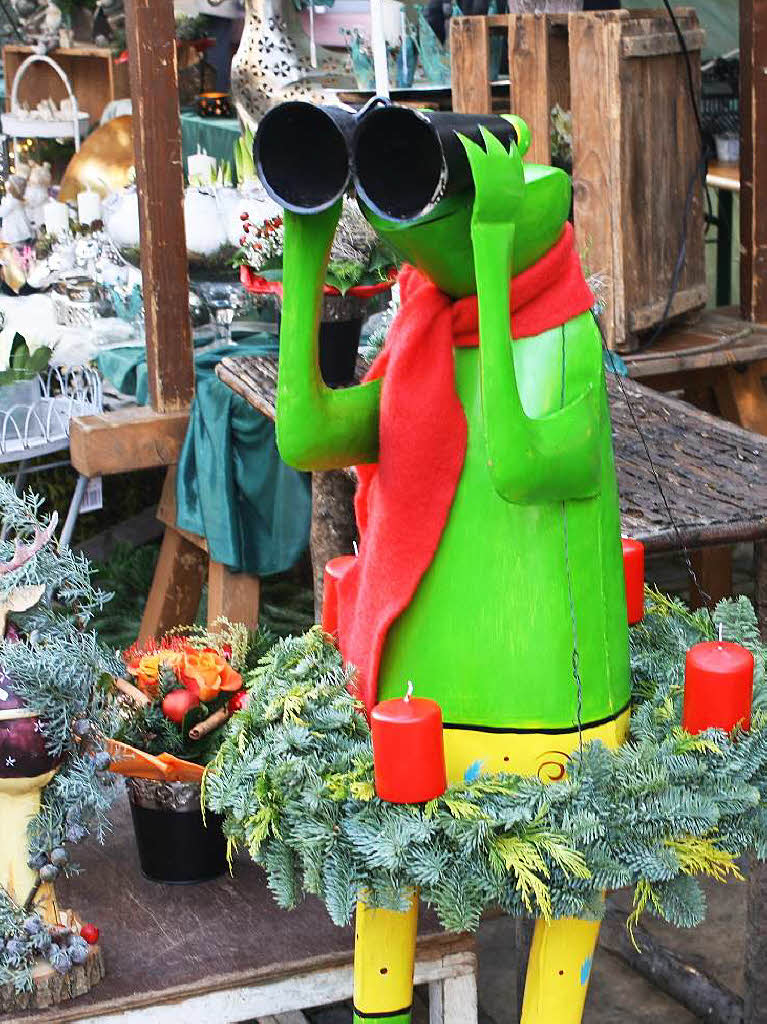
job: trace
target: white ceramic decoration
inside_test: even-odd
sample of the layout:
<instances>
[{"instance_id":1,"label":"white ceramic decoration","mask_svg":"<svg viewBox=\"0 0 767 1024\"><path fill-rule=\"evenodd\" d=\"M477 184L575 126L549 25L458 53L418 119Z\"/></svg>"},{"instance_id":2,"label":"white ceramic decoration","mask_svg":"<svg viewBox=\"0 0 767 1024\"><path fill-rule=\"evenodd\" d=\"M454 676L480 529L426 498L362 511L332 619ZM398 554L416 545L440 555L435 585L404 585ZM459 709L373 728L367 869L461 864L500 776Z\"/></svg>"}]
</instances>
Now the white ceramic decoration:
<instances>
[{"instance_id":1,"label":"white ceramic decoration","mask_svg":"<svg viewBox=\"0 0 767 1024\"><path fill-rule=\"evenodd\" d=\"M184 202L185 234L188 253L206 257L212 256L227 244L227 235L223 219L219 210L215 194L212 190L190 187L186 190Z\"/></svg>"}]
</instances>

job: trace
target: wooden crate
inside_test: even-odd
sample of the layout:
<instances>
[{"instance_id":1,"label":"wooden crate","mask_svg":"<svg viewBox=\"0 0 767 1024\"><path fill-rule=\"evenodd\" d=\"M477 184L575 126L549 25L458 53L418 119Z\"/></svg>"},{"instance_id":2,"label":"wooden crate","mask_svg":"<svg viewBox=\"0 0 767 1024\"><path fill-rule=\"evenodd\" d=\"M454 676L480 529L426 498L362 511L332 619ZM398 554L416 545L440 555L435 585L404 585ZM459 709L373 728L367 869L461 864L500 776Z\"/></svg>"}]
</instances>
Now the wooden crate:
<instances>
[{"instance_id":1,"label":"wooden crate","mask_svg":"<svg viewBox=\"0 0 767 1024\"><path fill-rule=\"evenodd\" d=\"M75 46L71 48L58 48L49 55L60 65L69 79L81 110L89 113L92 125L97 124L106 105L114 99L124 98L130 95L127 64L116 64L112 50L90 46ZM66 97L66 88L51 68L41 63L32 66L25 74L19 88L19 101L33 107L42 100L51 97L58 103ZM10 110L10 100L13 81L16 71L24 59L35 51L33 47L11 44L3 48L6 90L6 109Z\"/></svg>"},{"instance_id":2,"label":"wooden crate","mask_svg":"<svg viewBox=\"0 0 767 1024\"><path fill-rule=\"evenodd\" d=\"M689 196L685 260L668 316L676 316L704 306L707 297L703 224L703 188L698 169L701 147L688 88L686 63L671 21L665 11L616 11L559 15L506 15L452 18L451 39L454 110L484 114L491 110L488 64L491 31L508 34L511 108L530 124L533 140L528 159L542 163L550 162L550 110L556 102L573 113L573 216L577 242L588 271L599 275L605 311L600 320L609 347L622 351L635 351L641 334L651 330L663 319L680 248L683 212ZM675 10L689 52L695 90L700 91L700 53L705 37L693 8Z\"/></svg>"}]
</instances>

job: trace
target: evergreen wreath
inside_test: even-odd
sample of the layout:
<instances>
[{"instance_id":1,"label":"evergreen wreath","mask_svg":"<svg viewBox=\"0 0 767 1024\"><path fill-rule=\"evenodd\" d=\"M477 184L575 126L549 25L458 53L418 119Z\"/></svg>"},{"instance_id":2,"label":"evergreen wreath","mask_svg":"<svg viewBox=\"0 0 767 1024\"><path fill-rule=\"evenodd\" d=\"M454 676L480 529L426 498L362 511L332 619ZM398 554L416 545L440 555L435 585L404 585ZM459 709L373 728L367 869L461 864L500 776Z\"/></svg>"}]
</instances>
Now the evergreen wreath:
<instances>
[{"instance_id":1,"label":"evergreen wreath","mask_svg":"<svg viewBox=\"0 0 767 1024\"><path fill-rule=\"evenodd\" d=\"M85 558L49 539L17 568L0 575L0 603L4 605L18 588L38 587L44 596L28 611L10 613L13 621L5 637L0 638L0 665L14 694L38 717L47 752L60 761L55 775L42 792L40 813L28 823L30 867L36 869L41 882L78 871L70 856L71 847L91 834L102 842L109 829L108 810L115 794L114 777L108 772L110 758L92 739L106 721L107 699L105 685L121 664L115 654L104 649L87 623L111 596L94 588L91 567ZM12 984L18 992L33 989L31 970L36 958L42 955L61 974L88 958L87 941L67 928L50 929L32 908L33 891L25 907L18 906L4 888L0 887L0 985ZM3 522L14 541L0 541L0 561L12 565L18 545L51 533L56 524L41 512L42 500L30 492L19 496L7 480L0 476L0 506Z\"/></svg>"},{"instance_id":2,"label":"evergreen wreath","mask_svg":"<svg viewBox=\"0 0 767 1024\"><path fill-rule=\"evenodd\" d=\"M714 613L689 611L681 602L647 590L645 621L631 630L633 706L629 742L614 752L593 741L572 756L564 780L551 783L511 774L482 774L474 781L450 786L442 797L422 805L385 804L375 796L372 751L368 725L361 708L345 689L353 676L320 628L278 642L248 679L250 704L231 719L228 737L205 775L207 807L222 814L231 851L242 844L267 872L269 886L281 907L295 907L303 891L319 896L338 925L349 921L361 890L371 905L405 910L408 890L418 886L422 899L434 907L444 927L454 931L475 929L484 909L495 904L511 915L600 918L604 909L604 890L635 886L630 928L645 909L677 926L694 926L705 917L705 899L696 876L740 877L737 858L748 851L767 858L767 694L764 653L753 608L746 598L721 601ZM714 637L720 623L725 638L749 647L756 659L754 707L750 732L711 730L693 737L680 728L686 650L696 642Z\"/></svg>"}]
</instances>

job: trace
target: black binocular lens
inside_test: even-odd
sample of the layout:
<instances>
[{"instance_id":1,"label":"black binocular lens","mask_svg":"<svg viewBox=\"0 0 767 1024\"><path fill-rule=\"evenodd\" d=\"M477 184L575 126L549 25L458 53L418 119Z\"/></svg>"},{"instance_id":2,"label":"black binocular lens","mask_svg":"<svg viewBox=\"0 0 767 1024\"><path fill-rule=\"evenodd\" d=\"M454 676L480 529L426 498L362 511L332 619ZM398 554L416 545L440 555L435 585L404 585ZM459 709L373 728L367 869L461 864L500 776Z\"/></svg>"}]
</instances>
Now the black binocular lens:
<instances>
[{"instance_id":1,"label":"black binocular lens","mask_svg":"<svg viewBox=\"0 0 767 1024\"><path fill-rule=\"evenodd\" d=\"M254 144L254 158L258 175L268 194L283 207L299 213L318 212L328 208L346 191L350 180L349 142L354 125L354 114L339 108L320 107L309 103L297 101L284 103L268 112L261 121Z\"/></svg>"},{"instance_id":2,"label":"black binocular lens","mask_svg":"<svg viewBox=\"0 0 767 1024\"><path fill-rule=\"evenodd\" d=\"M446 170L439 138L428 120L406 107L388 106L370 111L358 124L354 139L354 178L358 193L373 211L386 218L396 220L408 220L419 216L438 200L445 187Z\"/></svg>"},{"instance_id":3,"label":"black binocular lens","mask_svg":"<svg viewBox=\"0 0 767 1024\"><path fill-rule=\"evenodd\" d=\"M423 112L377 100L358 114L336 107L322 107L299 101L283 103L266 114L259 127L253 148L257 172L266 191L280 205L299 214L326 210L345 193L353 173L357 194L372 211L389 220L406 222L426 215L446 193L456 193L472 187L471 169L458 132L481 144L480 126L485 127L507 147L517 138L513 125L502 117Z\"/></svg>"},{"instance_id":4,"label":"black binocular lens","mask_svg":"<svg viewBox=\"0 0 767 1024\"><path fill-rule=\"evenodd\" d=\"M480 127L485 127L507 147L518 139L513 124L499 116L480 116L441 112L422 111L392 105L375 108L359 120L353 140L353 169L355 185L360 196L377 213L387 219L398 221L414 220L427 214L445 194L459 192L472 187L471 169L458 132L483 146Z\"/></svg>"}]
</instances>

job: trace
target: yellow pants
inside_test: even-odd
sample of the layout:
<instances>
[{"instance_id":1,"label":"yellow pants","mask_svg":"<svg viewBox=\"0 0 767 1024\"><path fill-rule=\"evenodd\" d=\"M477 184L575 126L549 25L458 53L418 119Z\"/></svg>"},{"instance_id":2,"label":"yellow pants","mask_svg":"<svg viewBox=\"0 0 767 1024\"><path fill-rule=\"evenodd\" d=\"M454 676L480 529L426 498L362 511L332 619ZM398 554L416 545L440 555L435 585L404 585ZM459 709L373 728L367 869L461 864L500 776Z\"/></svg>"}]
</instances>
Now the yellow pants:
<instances>
[{"instance_id":1,"label":"yellow pants","mask_svg":"<svg viewBox=\"0 0 767 1024\"><path fill-rule=\"evenodd\" d=\"M366 1024L409 1024L418 911L417 893L412 893L410 911L401 912L369 908L362 899L357 904L354 979L355 1021ZM600 923L573 919L563 919L549 923L537 921L529 958L521 1024L580 1024ZM448 778L451 783L463 780L467 770L537 775L546 782L563 779L569 755L579 746L578 732L526 733L447 728L444 735ZM614 749L627 739L629 724L628 709L608 721L584 726L581 736L584 743L597 739Z\"/></svg>"}]
</instances>

